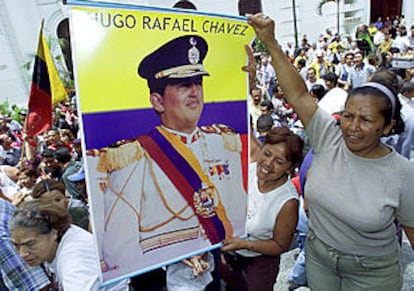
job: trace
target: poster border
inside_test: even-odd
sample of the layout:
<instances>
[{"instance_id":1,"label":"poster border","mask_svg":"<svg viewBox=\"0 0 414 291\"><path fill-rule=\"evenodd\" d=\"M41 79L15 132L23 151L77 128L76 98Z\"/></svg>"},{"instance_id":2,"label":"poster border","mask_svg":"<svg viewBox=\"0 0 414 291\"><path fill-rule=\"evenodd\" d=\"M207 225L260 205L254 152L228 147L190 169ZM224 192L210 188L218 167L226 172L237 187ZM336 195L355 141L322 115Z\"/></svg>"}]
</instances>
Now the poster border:
<instances>
[{"instance_id":1,"label":"poster border","mask_svg":"<svg viewBox=\"0 0 414 291\"><path fill-rule=\"evenodd\" d=\"M229 20L239 20L247 22L247 18L243 16L228 15L216 13L211 13L192 10L176 9L160 7L127 4L119 3L72 0L68 0L66 4L70 5L71 13L73 7L100 8L125 9L142 11L161 12L179 14L195 15L217 17L223 18ZM208 247L189 253L161 263L149 266L138 271L134 271L115 278L104 281L102 272L100 272L100 287L105 287L110 286L121 281L147 272L182 260L191 256L192 256L222 247L222 243L218 243ZM78 91L76 101L81 112L80 121L80 126L84 132L84 125L80 101L80 93ZM85 153L88 149L86 139L82 138L82 148ZM93 228L96 228L94 216L95 211L91 211L92 224ZM77 77L77 67L78 69L76 58L73 58L75 74ZM248 79L246 74L246 99L245 101L247 106L248 86ZM85 168L87 175L89 172L89 164L85 162ZM75 79L76 88L79 88L78 78ZM97 241L96 232L92 232L96 243ZM97 247L96 252L98 258L101 258ZM246 112L243 113L247 115L246 119L248 122L248 114L246 106ZM255 40L253 38L246 44L250 44ZM91 193L90 185L87 183L89 193ZM247 126L247 130L246 135L250 131L249 127ZM70 21L72 24L72 19L70 16ZM244 234L241 238L246 238ZM99 265L99 259L97 263Z\"/></svg>"}]
</instances>

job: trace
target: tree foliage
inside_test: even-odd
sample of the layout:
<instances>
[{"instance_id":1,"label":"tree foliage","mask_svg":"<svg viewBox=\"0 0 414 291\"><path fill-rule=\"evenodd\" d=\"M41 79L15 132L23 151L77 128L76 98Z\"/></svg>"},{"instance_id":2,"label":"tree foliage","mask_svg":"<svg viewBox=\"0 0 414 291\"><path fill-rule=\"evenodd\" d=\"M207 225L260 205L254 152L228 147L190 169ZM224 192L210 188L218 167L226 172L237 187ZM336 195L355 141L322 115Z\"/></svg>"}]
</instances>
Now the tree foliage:
<instances>
[{"instance_id":1,"label":"tree foliage","mask_svg":"<svg viewBox=\"0 0 414 291\"><path fill-rule=\"evenodd\" d=\"M256 38L254 41L253 46L254 52L257 53L264 53L269 54L268 50L264 43L259 40L261 39Z\"/></svg>"}]
</instances>

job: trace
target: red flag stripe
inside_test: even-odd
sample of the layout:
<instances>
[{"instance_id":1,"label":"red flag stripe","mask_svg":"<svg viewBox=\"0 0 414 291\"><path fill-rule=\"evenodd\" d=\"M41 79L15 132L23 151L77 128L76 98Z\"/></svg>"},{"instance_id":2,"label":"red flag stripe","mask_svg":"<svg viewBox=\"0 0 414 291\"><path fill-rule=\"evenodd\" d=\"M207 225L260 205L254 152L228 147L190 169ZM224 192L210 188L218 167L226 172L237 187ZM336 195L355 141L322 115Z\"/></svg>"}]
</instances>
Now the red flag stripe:
<instances>
[{"instance_id":1,"label":"red flag stripe","mask_svg":"<svg viewBox=\"0 0 414 291\"><path fill-rule=\"evenodd\" d=\"M26 129L26 134L29 136L34 136L46 130L51 127L52 123L52 119L51 115L52 109L51 102L51 98L49 94L41 89L36 84L32 83L31 88L31 94L29 104L29 113L26 122L28 122Z\"/></svg>"}]
</instances>

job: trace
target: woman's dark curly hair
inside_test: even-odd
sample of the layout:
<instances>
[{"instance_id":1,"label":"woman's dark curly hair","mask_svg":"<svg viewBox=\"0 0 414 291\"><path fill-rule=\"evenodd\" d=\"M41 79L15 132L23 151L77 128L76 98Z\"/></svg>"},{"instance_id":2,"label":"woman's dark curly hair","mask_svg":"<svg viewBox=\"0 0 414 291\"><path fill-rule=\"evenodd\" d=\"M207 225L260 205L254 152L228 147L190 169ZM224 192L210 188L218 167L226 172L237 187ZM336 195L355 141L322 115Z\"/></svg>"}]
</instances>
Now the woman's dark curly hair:
<instances>
[{"instance_id":1,"label":"woman's dark curly hair","mask_svg":"<svg viewBox=\"0 0 414 291\"><path fill-rule=\"evenodd\" d=\"M303 158L303 154L304 142L299 136L294 133L290 131L288 127L284 126L285 127L280 127L272 128L267 134L265 140L264 145L269 144L273 145L284 142L287 144L288 153L287 154L287 160L291 162L294 168L299 167L302 162Z\"/></svg>"}]
</instances>

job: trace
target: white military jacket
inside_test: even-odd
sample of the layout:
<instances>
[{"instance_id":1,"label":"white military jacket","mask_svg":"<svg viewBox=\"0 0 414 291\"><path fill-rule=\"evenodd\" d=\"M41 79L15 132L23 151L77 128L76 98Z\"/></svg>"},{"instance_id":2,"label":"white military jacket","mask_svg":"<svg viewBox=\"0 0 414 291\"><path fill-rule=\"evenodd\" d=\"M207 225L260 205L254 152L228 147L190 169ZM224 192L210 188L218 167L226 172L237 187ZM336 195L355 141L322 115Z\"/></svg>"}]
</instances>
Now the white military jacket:
<instances>
[{"instance_id":1,"label":"white military jacket","mask_svg":"<svg viewBox=\"0 0 414 291\"><path fill-rule=\"evenodd\" d=\"M120 142L117 146L89 152L88 161L91 190L91 205L101 260L105 262L109 272L115 274L133 271L144 266L156 264L208 248L212 245L194 209L194 204L190 205L163 170L144 148L138 139L133 141ZM210 203L217 206L219 200L231 225L233 236L245 235L246 205L247 198L243 185L240 135L223 125L214 125L207 127L196 128L192 134L179 133L163 127L162 129L179 137L191 151L206 175L217 191L217 197ZM209 200L204 203L209 205Z\"/></svg>"}]
</instances>

